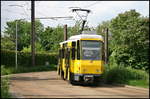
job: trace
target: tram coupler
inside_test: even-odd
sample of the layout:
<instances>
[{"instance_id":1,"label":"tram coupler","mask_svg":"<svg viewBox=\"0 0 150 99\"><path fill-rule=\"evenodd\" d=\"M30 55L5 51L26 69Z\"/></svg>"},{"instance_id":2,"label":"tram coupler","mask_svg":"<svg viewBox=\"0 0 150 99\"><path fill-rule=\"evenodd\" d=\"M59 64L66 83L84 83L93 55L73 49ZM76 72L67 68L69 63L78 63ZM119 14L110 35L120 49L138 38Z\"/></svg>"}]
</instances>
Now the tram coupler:
<instances>
[{"instance_id":1,"label":"tram coupler","mask_svg":"<svg viewBox=\"0 0 150 99\"><path fill-rule=\"evenodd\" d=\"M83 80L86 82L93 82L94 79L93 75L84 75Z\"/></svg>"}]
</instances>

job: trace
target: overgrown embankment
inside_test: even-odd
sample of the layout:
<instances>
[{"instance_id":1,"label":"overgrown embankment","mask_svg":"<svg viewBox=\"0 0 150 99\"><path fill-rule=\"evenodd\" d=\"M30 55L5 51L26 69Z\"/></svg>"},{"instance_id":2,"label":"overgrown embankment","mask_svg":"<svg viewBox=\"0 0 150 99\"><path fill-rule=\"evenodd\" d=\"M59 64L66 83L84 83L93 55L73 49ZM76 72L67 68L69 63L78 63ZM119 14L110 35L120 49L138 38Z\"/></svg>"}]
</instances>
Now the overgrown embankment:
<instances>
[{"instance_id":1,"label":"overgrown embankment","mask_svg":"<svg viewBox=\"0 0 150 99\"><path fill-rule=\"evenodd\" d=\"M10 98L11 96L9 92L9 78L7 77L1 77L1 98ZM4 68L5 67L1 66L1 76L4 72Z\"/></svg>"},{"instance_id":2,"label":"overgrown embankment","mask_svg":"<svg viewBox=\"0 0 150 99\"><path fill-rule=\"evenodd\" d=\"M130 67L126 67L122 65L119 65L119 66L115 64L113 65L109 65L111 64L105 66L105 71L103 75L103 82L109 84L126 84L130 85L143 87L148 88L149 86L149 75L146 71L134 69Z\"/></svg>"}]
</instances>

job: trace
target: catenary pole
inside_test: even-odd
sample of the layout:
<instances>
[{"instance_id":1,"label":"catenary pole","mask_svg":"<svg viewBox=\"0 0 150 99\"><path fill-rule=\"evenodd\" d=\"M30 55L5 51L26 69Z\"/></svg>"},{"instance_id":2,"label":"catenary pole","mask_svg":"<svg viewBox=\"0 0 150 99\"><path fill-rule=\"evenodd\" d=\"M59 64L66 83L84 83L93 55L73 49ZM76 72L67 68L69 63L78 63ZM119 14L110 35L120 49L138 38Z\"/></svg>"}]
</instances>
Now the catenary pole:
<instances>
[{"instance_id":1,"label":"catenary pole","mask_svg":"<svg viewBox=\"0 0 150 99\"><path fill-rule=\"evenodd\" d=\"M17 39L18 34L17 36L18 33L17 32L18 32L17 25L17 19L16 21L16 55L15 60L16 70L18 68L17 63L17 48L18 50L17 45L18 45L17 42L18 44Z\"/></svg>"},{"instance_id":2,"label":"catenary pole","mask_svg":"<svg viewBox=\"0 0 150 99\"><path fill-rule=\"evenodd\" d=\"M105 42L104 40L105 44L104 43L105 46L105 64L108 64L108 28L106 28L105 33Z\"/></svg>"},{"instance_id":3,"label":"catenary pole","mask_svg":"<svg viewBox=\"0 0 150 99\"><path fill-rule=\"evenodd\" d=\"M68 40L67 39L67 24L65 24L64 27L64 41Z\"/></svg>"},{"instance_id":4,"label":"catenary pole","mask_svg":"<svg viewBox=\"0 0 150 99\"><path fill-rule=\"evenodd\" d=\"M34 0L32 0L31 3L31 28L32 26L31 30L32 34L31 32L32 41L31 39L31 44L32 48L31 46L32 60L32 66L35 66L35 7Z\"/></svg>"}]
</instances>

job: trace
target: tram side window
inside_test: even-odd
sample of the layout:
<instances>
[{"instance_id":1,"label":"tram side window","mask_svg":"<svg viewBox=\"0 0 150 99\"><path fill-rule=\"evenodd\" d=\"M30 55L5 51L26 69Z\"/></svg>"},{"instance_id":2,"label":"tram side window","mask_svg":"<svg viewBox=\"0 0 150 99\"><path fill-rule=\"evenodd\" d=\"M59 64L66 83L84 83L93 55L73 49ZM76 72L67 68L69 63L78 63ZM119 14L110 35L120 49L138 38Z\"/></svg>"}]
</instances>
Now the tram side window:
<instances>
[{"instance_id":1,"label":"tram side window","mask_svg":"<svg viewBox=\"0 0 150 99\"><path fill-rule=\"evenodd\" d=\"M72 42L72 47L75 47L76 43L77 42Z\"/></svg>"},{"instance_id":2,"label":"tram side window","mask_svg":"<svg viewBox=\"0 0 150 99\"><path fill-rule=\"evenodd\" d=\"M70 49L66 48L68 49L65 49L65 59L68 59L69 55L68 50Z\"/></svg>"},{"instance_id":3,"label":"tram side window","mask_svg":"<svg viewBox=\"0 0 150 99\"><path fill-rule=\"evenodd\" d=\"M72 60L76 59L75 58L75 48L76 42L72 42Z\"/></svg>"},{"instance_id":4,"label":"tram side window","mask_svg":"<svg viewBox=\"0 0 150 99\"><path fill-rule=\"evenodd\" d=\"M62 50L62 58L64 58L64 47Z\"/></svg>"},{"instance_id":5,"label":"tram side window","mask_svg":"<svg viewBox=\"0 0 150 99\"><path fill-rule=\"evenodd\" d=\"M80 43L78 39L77 44L77 59L80 59Z\"/></svg>"},{"instance_id":6,"label":"tram side window","mask_svg":"<svg viewBox=\"0 0 150 99\"><path fill-rule=\"evenodd\" d=\"M75 58L75 48L72 48L72 60L76 59Z\"/></svg>"},{"instance_id":7,"label":"tram side window","mask_svg":"<svg viewBox=\"0 0 150 99\"><path fill-rule=\"evenodd\" d=\"M60 57L62 60L63 57L63 53L61 48L60 50Z\"/></svg>"},{"instance_id":8,"label":"tram side window","mask_svg":"<svg viewBox=\"0 0 150 99\"><path fill-rule=\"evenodd\" d=\"M61 49L59 49L59 59L61 59Z\"/></svg>"}]
</instances>

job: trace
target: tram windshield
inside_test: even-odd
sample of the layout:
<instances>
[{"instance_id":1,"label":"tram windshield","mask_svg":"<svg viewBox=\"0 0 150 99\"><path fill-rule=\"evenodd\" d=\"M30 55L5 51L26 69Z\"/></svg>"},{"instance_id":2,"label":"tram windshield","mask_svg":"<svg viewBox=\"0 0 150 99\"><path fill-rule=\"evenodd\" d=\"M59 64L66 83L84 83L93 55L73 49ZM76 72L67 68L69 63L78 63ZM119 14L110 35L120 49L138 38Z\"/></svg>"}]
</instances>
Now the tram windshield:
<instances>
[{"instance_id":1,"label":"tram windshield","mask_svg":"<svg viewBox=\"0 0 150 99\"><path fill-rule=\"evenodd\" d=\"M82 40L81 43L82 49L81 54L82 52L81 57L83 60L100 60L102 55L101 54L102 50L101 52L102 46L102 42L98 41L88 40Z\"/></svg>"}]
</instances>

